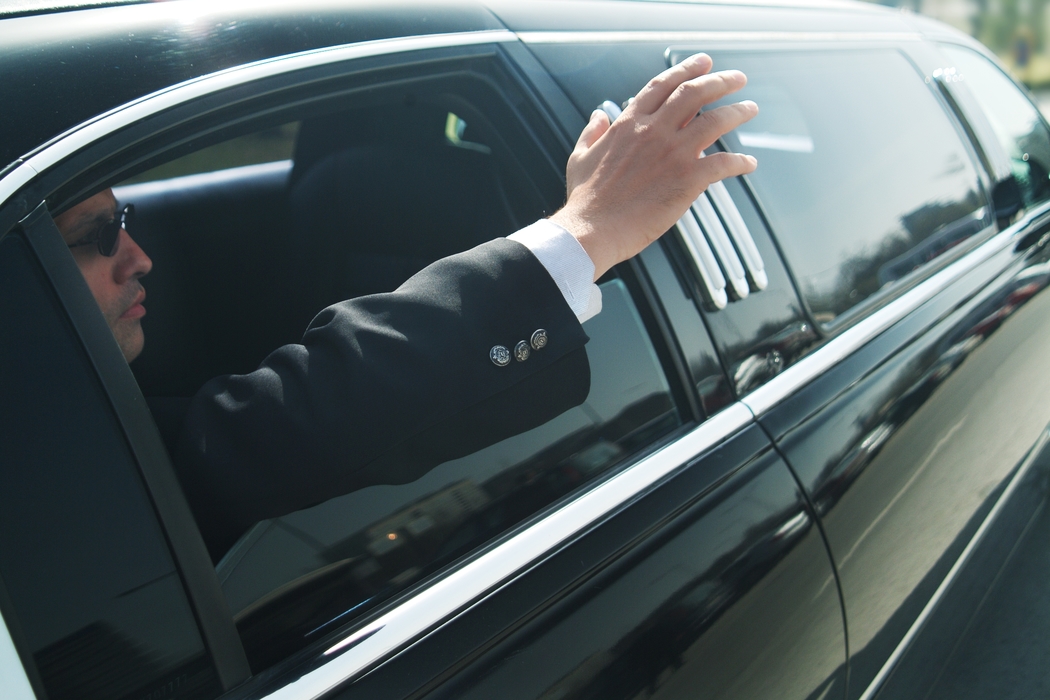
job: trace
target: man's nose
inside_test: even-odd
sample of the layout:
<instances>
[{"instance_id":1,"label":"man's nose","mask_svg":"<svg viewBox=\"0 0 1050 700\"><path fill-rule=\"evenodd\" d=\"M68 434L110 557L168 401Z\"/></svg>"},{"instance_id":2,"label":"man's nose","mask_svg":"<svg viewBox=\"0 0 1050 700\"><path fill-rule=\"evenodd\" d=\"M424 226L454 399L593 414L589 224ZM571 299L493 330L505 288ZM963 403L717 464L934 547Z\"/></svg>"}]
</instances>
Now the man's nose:
<instances>
[{"instance_id":1,"label":"man's nose","mask_svg":"<svg viewBox=\"0 0 1050 700\"><path fill-rule=\"evenodd\" d=\"M123 227L119 233L119 241L117 253L117 261L114 271L115 281L120 284L145 275L152 269L152 262L150 258L126 231Z\"/></svg>"}]
</instances>

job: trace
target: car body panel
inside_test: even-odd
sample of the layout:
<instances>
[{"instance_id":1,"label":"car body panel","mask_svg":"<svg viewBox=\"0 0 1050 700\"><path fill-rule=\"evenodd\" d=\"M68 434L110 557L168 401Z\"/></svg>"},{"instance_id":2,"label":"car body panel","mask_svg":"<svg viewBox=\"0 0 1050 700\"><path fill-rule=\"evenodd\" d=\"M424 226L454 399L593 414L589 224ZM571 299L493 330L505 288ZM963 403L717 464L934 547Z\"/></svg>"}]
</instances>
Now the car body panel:
<instances>
[{"instance_id":1,"label":"car body panel","mask_svg":"<svg viewBox=\"0 0 1050 700\"><path fill-rule=\"evenodd\" d=\"M945 316L922 335L901 337L902 342L861 377L845 380L850 386L816 414L787 432L779 442L822 518L842 582L851 642L851 697L858 697L888 658L984 518L1000 488L1047 428L1048 390L1040 354L1049 333L1044 254L1028 261L1009 251L985 264L1004 271L977 291L963 279L932 305ZM822 392L820 379L799 393ZM782 408L770 411L770 421L780 418ZM1024 301L1016 303L1017 291L1023 290ZM987 270L977 269L974 276L987 276Z\"/></svg>"}]
</instances>

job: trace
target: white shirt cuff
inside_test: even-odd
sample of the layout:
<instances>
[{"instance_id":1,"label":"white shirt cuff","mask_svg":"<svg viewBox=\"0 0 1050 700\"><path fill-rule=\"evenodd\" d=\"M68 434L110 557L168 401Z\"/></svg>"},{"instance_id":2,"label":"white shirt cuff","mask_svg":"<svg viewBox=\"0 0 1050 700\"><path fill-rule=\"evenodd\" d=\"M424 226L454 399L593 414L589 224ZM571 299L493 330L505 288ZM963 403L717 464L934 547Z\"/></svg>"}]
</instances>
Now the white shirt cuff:
<instances>
[{"instance_id":1,"label":"white shirt cuff","mask_svg":"<svg viewBox=\"0 0 1050 700\"><path fill-rule=\"evenodd\" d=\"M527 247L551 275L569 306L581 323L598 314L602 307L601 291L593 281L595 269L593 263L577 239L562 227L546 219L543 219L506 237Z\"/></svg>"}]
</instances>

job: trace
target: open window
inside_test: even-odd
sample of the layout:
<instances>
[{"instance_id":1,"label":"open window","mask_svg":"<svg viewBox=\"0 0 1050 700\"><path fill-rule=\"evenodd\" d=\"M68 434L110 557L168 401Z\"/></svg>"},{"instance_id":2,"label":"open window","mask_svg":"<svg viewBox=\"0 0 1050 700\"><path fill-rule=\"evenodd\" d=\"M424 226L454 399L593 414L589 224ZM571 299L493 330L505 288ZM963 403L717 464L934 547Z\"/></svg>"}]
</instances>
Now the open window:
<instances>
[{"instance_id":1,"label":"open window","mask_svg":"<svg viewBox=\"0 0 1050 700\"><path fill-rule=\"evenodd\" d=\"M308 322L325 307L348 298L389 292L431 262L517 230L559 207L564 196L562 170L566 144L550 128L497 56L472 56L408 65L388 61L369 70L348 69L304 88L298 83L211 111L186 105L159 127L140 124L144 138L98 153L86 176L64 183L51 197L61 209L108 185L121 203L135 203L135 219L129 231L154 262L144 284L148 291L145 350L131 368L167 445L177 443L186 406L201 386L214 377L252 372L274 348L299 341ZM647 306L637 300L638 279L626 268L602 278L603 312L585 325L591 389L585 401L538 427L440 465L406 485L372 486L254 525L217 563L216 572L253 671L258 672L326 639L421 586L617 469L689 420L667 375L669 351ZM288 465L309 479L309 464Z\"/></svg>"}]
</instances>

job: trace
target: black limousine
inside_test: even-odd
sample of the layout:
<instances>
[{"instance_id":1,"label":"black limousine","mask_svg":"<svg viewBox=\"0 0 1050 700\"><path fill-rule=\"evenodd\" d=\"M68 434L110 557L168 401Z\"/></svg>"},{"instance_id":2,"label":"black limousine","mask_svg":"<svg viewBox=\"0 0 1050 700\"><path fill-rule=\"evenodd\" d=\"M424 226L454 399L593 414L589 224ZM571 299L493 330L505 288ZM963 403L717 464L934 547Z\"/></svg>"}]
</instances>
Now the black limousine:
<instances>
[{"instance_id":1,"label":"black limousine","mask_svg":"<svg viewBox=\"0 0 1050 700\"><path fill-rule=\"evenodd\" d=\"M221 698L851 699L924 697L956 638L1045 497L1050 381L1043 358L1050 340L1050 131L1027 95L977 42L934 21L872 5L831 0L723 2L277 0L53 3L19 0L0 8L0 692L8 700ZM524 226L557 210L565 197L565 161L588 116L600 104L613 115L654 75L699 50L750 79L735 99L754 99L761 113L708 149L755 154L758 170L708 188L664 238L599 279L604 310L584 324L591 381L586 401L537 427L440 464L404 484L370 486L255 525L216 562L209 557L173 469L166 415L215 376L251 372L274 347L296 342L314 313L337 300L393 290L422 266ZM126 363L53 221L76 202L105 187L136 209L126 228L153 260L142 357ZM308 458L290 467L311 478Z\"/></svg>"}]
</instances>

